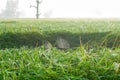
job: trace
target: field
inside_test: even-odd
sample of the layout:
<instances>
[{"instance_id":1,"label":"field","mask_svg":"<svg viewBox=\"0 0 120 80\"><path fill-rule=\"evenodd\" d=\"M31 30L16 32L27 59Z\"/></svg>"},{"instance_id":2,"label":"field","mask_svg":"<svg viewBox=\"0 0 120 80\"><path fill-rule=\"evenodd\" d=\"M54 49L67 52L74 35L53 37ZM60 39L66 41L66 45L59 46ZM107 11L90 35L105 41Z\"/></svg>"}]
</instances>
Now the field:
<instances>
[{"instance_id":1,"label":"field","mask_svg":"<svg viewBox=\"0 0 120 80\"><path fill-rule=\"evenodd\" d=\"M120 80L120 20L118 19L42 19L38 20L32 19L1 19L0 22L0 80ZM60 37L64 39L68 42L70 46L66 49L62 49L57 46L57 39ZM50 49L45 49L45 45L44 45L46 41L51 45Z\"/></svg>"}]
</instances>

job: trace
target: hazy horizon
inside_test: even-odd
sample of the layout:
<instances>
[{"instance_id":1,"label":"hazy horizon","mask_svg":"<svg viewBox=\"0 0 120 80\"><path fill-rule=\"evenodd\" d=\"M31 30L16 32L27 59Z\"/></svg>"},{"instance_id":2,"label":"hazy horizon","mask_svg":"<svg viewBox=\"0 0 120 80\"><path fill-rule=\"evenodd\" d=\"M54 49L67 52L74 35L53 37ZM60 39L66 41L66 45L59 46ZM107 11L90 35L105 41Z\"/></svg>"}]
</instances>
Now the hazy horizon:
<instances>
[{"instance_id":1,"label":"hazy horizon","mask_svg":"<svg viewBox=\"0 0 120 80\"><path fill-rule=\"evenodd\" d=\"M118 0L43 0L41 4L40 5L40 14L41 12L40 18L120 18L120 7L119 3L120 1ZM19 19L20 18L35 18L36 16L36 12L34 8L30 8L30 5L35 5L36 1L37 0L19 0L19 3L17 11L21 12L20 13ZM6 1L8 0L1 0L0 3L0 14L1 12L1 11L5 9Z\"/></svg>"}]
</instances>

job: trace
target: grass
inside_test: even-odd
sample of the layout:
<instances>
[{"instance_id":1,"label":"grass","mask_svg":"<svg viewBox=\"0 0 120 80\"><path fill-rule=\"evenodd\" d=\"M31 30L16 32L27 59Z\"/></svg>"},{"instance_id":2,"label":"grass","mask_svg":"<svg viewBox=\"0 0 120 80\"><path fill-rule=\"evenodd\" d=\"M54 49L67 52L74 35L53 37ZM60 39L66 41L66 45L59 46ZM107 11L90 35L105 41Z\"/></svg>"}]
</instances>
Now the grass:
<instances>
[{"instance_id":1,"label":"grass","mask_svg":"<svg viewBox=\"0 0 120 80\"><path fill-rule=\"evenodd\" d=\"M97 19L43 19L39 20L29 19L22 20L18 19L2 20L1 18L0 23L0 80L120 80L120 26L120 20L115 19L105 19L101 20ZM57 49L56 41L58 37L61 37L67 40L70 44L70 48L65 50ZM51 50L45 50L44 45L44 41L49 41L53 46Z\"/></svg>"}]
</instances>

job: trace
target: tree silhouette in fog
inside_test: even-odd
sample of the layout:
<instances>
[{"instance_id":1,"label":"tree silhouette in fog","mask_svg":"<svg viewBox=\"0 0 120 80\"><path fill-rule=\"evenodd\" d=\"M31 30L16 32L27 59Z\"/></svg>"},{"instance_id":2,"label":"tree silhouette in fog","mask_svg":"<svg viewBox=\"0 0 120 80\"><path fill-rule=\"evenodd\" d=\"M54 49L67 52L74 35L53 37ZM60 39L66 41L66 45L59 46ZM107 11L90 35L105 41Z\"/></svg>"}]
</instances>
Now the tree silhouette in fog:
<instances>
[{"instance_id":1,"label":"tree silhouette in fog","mask_svg":"<svg viewBox=\"0 0 120 80\"><path fill-rule=\"evenodd\" d=\"M20 12L18 11L17 10L19 2L19 0L7 0L5 9L4 9L0 15L1 18L15 18L19 16Z\"/></svg>"}]
</instances>

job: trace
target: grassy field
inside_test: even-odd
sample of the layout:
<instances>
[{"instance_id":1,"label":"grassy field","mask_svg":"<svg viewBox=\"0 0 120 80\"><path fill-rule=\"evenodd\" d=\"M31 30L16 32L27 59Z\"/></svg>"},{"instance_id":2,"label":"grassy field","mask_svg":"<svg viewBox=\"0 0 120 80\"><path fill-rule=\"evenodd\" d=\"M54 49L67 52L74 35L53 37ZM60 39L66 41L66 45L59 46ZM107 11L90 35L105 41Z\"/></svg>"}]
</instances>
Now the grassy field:
<instances>
[{"instance_id":1,"label":"grassy field","mask_svg":"<svg viewBox=\"0 0 120 80\"><path fill-rule=\"evenodd\" d=\"M5 20L7 19L1 19L0 22L0 80L120 80L120 20L118 19L43 19L39 20L31 19L11 19ZM70 45L70 48L66 49L58 49L56 42L58 37L62 37L63 39L67 40ZM50 44L51 42L52 48L48 50L44 49L44 44L47 40Z\"/></svg>"}]
</instances>

